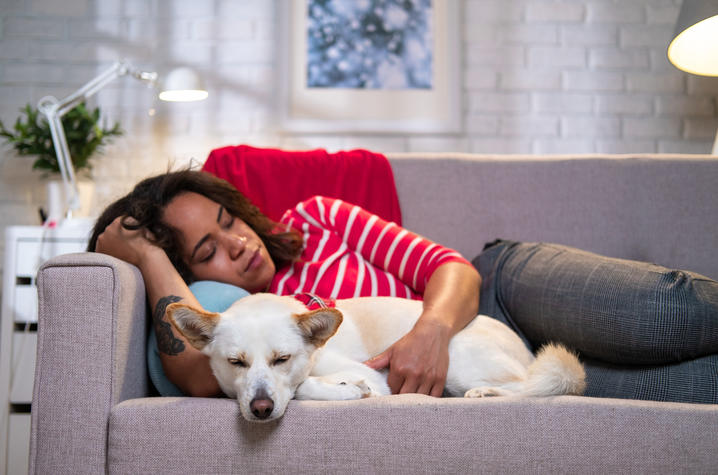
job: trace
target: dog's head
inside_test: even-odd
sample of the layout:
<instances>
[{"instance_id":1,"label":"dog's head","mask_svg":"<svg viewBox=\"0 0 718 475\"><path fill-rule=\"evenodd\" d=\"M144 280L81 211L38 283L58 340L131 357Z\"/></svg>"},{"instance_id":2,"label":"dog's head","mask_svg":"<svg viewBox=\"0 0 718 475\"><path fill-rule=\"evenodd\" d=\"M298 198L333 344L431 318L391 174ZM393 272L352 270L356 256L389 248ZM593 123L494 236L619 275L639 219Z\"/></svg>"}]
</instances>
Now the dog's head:
<instances>
[{"instance_id":1,"label":"dog's head","mask_svg":"<svg viewBox=\"0 0 718 475\"><path fill-rule=\"evenodd\" d=\"M342 314L337 310L332 308L309 311L299 302L291 297L282 297L270 294L255 294L240 299L223 313L212 313L201 311L181 303L173 303L166 308L169 319L193 346L209 356L212 369L223 391L229 396L237 398L243 417L250 421L266 422L282 416L298 385L305 380L312 368L314 352L323 345L337 330L342 321Z\"/></svg>"}]
</instances>

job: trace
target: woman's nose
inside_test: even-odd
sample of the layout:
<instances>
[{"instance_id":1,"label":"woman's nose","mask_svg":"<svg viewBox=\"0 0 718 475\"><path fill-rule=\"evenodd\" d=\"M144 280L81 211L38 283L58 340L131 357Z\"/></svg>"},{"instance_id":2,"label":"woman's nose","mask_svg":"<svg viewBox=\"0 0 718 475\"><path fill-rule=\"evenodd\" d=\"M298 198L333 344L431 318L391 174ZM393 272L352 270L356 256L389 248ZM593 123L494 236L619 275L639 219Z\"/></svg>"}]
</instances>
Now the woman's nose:
<instances>
[{"instance_id":1,"label":"woman's nose","mask_svg":"<svg viewBox=\"0 0 718 475\"><path fill-rule=\"evenodd\" d=\"M225 244L227 247L229 255L233 259L237 259L242 253L246 247L247 239L246 237L237 235L238 234L227 233L225 236Z\"/></svg>"}]
</instances>

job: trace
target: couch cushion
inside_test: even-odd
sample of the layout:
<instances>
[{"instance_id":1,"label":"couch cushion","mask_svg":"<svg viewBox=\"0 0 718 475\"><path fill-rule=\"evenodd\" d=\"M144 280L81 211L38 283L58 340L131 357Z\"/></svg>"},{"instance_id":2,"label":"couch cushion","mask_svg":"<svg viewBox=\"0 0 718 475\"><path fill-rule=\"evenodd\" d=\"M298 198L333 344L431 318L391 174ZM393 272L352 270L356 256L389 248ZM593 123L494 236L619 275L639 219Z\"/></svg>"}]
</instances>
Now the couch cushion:
<instances>
[{"instance_id":1,"label":"couch cushion","mask_svg":"<svg viewBox=\"0 0 718 475\"><path fill-rule=\"evenodd\" d=\"M700 472L713 470L718 443L711 431L718 423L718 406L642 402L565 396L545 399L495 398L472 400L457 398L438 399L417 395L400 395L345 402L292 401L283 419L264 424L248 423L241 418L236 402L228 399L184 398L149 398L126 401L113 408L109 428L109 473L284 473L365 473L552 472Z\"/></svg>"},{"instance_id":2,"label":"couch cushion","mask_svg":"<svg viewBox=\"0 0 718 475\"><path fill-rule=\"evenodd\" d=\"M694 155L658 155L520 156L463 154L407 153L389 155L395 176L405 227L460 252L469 259L479 254L484 243L500 238L522 241L539 241L559 243L610 256L658 263L663 266L690 270L718 280L718 236L715 226L716 188L718 181L718 161L715 157Z\"/></svg>"}]
</instances>

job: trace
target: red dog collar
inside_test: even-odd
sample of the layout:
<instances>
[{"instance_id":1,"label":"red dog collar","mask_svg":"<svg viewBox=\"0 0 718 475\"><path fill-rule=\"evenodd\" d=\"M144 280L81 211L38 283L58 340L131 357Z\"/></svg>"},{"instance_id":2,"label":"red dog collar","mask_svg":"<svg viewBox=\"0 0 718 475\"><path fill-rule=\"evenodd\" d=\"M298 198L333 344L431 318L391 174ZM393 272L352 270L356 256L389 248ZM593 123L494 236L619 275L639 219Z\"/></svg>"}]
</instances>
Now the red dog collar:
<instances>
[{"instance_id":1,"label":"red dog collar","mask_svg":"<svg viewBox=\"0 0 718 475\"><path fill-rule=\"evenodd\" d=\"M301 302L306 306L308 310L313 310L329 308L335 308L335 299L323 299L319 297L314 294L305 292L293 295L295 299Z\"/></svg>"}]
</instances>

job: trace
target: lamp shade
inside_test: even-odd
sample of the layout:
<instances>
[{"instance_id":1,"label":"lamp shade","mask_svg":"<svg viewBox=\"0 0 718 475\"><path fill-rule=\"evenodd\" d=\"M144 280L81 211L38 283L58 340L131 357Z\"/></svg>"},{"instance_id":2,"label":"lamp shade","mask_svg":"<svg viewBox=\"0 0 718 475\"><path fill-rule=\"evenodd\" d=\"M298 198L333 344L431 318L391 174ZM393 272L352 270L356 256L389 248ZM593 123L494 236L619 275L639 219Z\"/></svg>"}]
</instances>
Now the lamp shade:
<instances>
[{"instance_id":1,"label":"lamp shade","mask_svg":"<svg viewBox=\"0 0 718 475\"><path fill-rule=\"evenodd\" d=\"M164 101L179 102L199 101L207 98L208 94L203 85L199 74L191 68L183 67L172 70L161 83L161 91L159 94L159 98Z\"/></svg>"},{"instance_id":2,"label":"lamp shade","mask_svg":"<svg viewBox=\"0 0 718 475\"><path fill-rule=\"evenodd\" d=\"M669 61L679 69L694 74L708 76L718 76L718 0L684 0L677 21L673 39L669 45L667 53Z\"/></svg>"}]
</instances>

